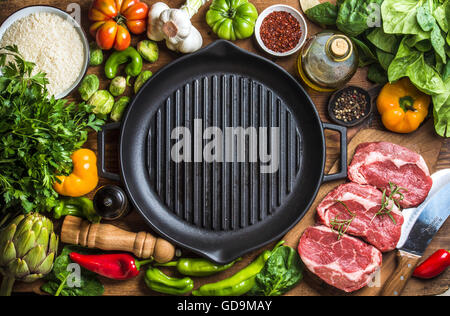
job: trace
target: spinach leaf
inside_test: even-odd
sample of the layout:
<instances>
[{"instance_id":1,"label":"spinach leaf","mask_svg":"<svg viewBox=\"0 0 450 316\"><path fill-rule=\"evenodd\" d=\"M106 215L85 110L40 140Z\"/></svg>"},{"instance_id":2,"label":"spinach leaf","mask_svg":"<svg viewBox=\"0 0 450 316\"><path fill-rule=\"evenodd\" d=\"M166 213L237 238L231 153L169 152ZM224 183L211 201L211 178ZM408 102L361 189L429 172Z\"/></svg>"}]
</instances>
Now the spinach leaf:
<instances>
[{"instance_id":1,"label":"spinach leaf","mask_svg":"<svg viewBox=\"0 0 450 316\"><path fill-rule=\"evenodd\" d=\"M425 3L425 4L417 9L417 21L423 31L428 32L432 30L435 27L436 21L433 15L431 14L430 9L428 3Z\"/></svg>"},{"instance_id":2,"label":"spinach leaf","mask_svg":"<svg viewBox=\"0 0 450 316\"><path fill-rule=\"evenodd\" d=\"M71 262L69 255L71 252L75 252L83 254L94 254L98 251L71 245L64 247L61 253L55 260L54 266L52 272L46 276L47 283L42 285L41 289L46 292L52 295L59 294L63 296L100 296L104 293L104 288L102 284L98 279L96 274L81 267L80 268L80 287L75 286L71 287L68 286L67 281L71 276L72 271L67 267Z\"/></svg>"},{"instance_id":3,"label":"spinach leaf","mask_svg":"<svg viewBox=\"0 0 450 316\"><path fill-rule=\"evenodd\" d=\"M450 15L450 13L450 1L448 0L442 4L435 9L433 13L433 15L437 22L441 28L445 33L448 33L449 29L448 21L450 21L450 16L449 14L447 17L446 15L448 10Z\"/></svg>"},{"instance_id":4,"label":"spinach leaf","mask_svg":"<svg viewBox=\"0 0 450 316\"><path fill-rule=\"evenodd\" d=\"M353 37L352 36L352 40L356 45L358 49L359 61L359 67L364 67L374 63L377 62L377 58L368 45L362 41L357 38Z\"/></svg>"},{"instance_id":5,"label":"spinach leaf","mask_svg":"<svg viewBox=\"0 0 450 316\"><path fill-rule=\"evenodd\" d=\"M397 50L399 44L399 40L397 36L393 34L386 34L383 30L382 28L377 28L373 30L367 35L367 39L376 47L388 53L394 54Z\"/></svg>"},{"instance_id":6,"label":"spinach leaf","mask_svg":"<svg viewBox=\"0 0 450 316\"><path fill-rule=\"evenodd\" d=\"M377 13L373 9L374 6L380 6L383 0L346 0L340 5L337 19L336 24L339 30L352 37L355 37L361 34L365 31L372 27L370 23L376 20L381 18L373 15Z\"/></svg>"},{"instance_id":7,"label":"spinach leaf","mask_svg":"<svg viewBox=\"0 0 450 316\"><path fill-rule=\"evenodd\" d=\"M433 49L431 42L430 36L430 32L426 33L424 33L416 35L407 35L406 38L406 44L411 47L413 47L422 52L427 52Z\"/></svg>"},{"instance_id":8,"label":"spinach leaf","mask_svg":"<svg viewBox=\"0 0 450 316\"><path fill-rule=\"evenodd\" d=\"M297 283L301 281L303 277L303 269L304 269L299 256L295 250L290 247L282 246L277 249L270 257L263 268L260 273L256 275L254 287L250 290L249 295L266 296L279 296L285 293L294 287Z\"/></svg>"},{"instance_id":9,"label":"spinach leaf","mask_svg":"<svg viewBox=\"0 0 450 316\"><path fill-rule=\"evenodd\" d=\"M375 83L382 84L386 84L388 81L386 70L385 70L378 64L374 64L369 67L367 77L369 80Z\"/></svg>"},{"instance_id":10,"label":"spinach leaf","mask_svg":"<svg viewBox=\"0 0 450 316\"><path fill-rule=\"evenodd\" d=\"M377 49L376 52L379 64L386 72L388 70L390 65L394 59L395 57L395 55L388 53L385 52L379 49ZM386 74L385 74L386 76L388 75Z\"/></svg>"},{"instance_id":11,"label":"spinach leaf","mask_svg":"<svg viewBox=\"0 0 450 316\"><path fill-rule=\"evenodd\" d=\"M396 81L404 77L409 77L414 85L420 90L431 95L445 93L445 88L444 83L439 73L432 67L426 63L424 53L420 52L417 50L408 46L405 39L404 39L400 45L399 49L396 56L390 65L388 71L388 77L390 82Z\"/></svg>"},{"instance_id":12,"label":"spinach leaf","mask_svg":"<svg viewBox=\"0 0 450 316\"><path fill-rule=\"evenodd\" d=\"M432 99L433 99L433 112L435 128L437 133L441 136L446 137L450 137L450 76L445 81L446 92L438 95L434 95Z\"/></svg>"},{"instance_id":13,"label":"spinach leaf","mask_svg":"<svg viewBox=\"0 0 450 316\"><path fill-rule=\"evenodd\" d=\"M329 2L325 2L308 9L305 13L310 20L318 24L322 25L331 26L336 24L337 15L338 11L337 7Z\"/></svg>"},{"instance_id":14,"label":"spinach leaf","mask_svg":"<svg viewBox=\"0 0 450 316\"><path fill-rule=\"evenodd\" d=\"M385 0L381 7L384 31L389 34L420 34L424 32L417 21L417 10L428 0Z\"/></svg>"},{"instance_id":15,"label":"spinach leaf","mask_svg":"<svg viewBox=\"0 0 450 316\"><path fill-rule=\"evenodd\" d=\"M433 29L431 33L431 43L438 56L439 56L444 64L446 63L446 59L445 44L446 46L445 40L438 25L435 23Z\"/></svg>"}]
</instances>

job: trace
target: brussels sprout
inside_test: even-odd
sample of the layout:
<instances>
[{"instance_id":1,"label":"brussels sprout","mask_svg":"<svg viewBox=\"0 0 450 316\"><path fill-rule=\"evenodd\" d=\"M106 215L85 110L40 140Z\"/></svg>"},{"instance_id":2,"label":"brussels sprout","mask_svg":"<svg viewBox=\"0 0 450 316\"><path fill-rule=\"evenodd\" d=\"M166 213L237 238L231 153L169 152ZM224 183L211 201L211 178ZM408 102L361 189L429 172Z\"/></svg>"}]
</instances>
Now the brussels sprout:
<instances>
[{"instance_id":1,"label":"brussels sprout","mask_svg":"<svg viewBox=\"0 0 450 316\"><path fill-rule=\"evenodd\" d=\"M120 98L115 102L111 112L111 119L116 122L120 121L124 112L130 101L130 98L126 96Z\"/></svg>"},{"instance_id":2,"label":"brussels sprout","mask_svg":"<svg viewBox=\"0 0 450 316\"><path fill-rule=\"evenodd\" d=\"M97 42L91 42L89 46L90 50L90 63L89 61L90 66L96 66L102 64L103 60L103 53L101 47L100 49L96 43Z\"/></svg>"},{"instance_id":3,"label":"brussels sprout","mask_svg":"<svg viewBox=\"0 0 450 316\"><path fill-rule=\"evenodd\" d=\"M120 76L116 77L115 77L111 82L109 86L109 92L114 96L118 96L124 93L126 88L127 82L125 78L126 77Z\"/></svg>"},{"instance_id":4,"label":"brussels sprout","mask_svg":"<svg viewBox=\"0 0 450 316\"><path fill-rule=\"evenodd\" d=\"M141 72L137 78L134 84L134 92L137 93L144 83L152 76L152 72L148 70L144 70L146 71Z\"/></svg>"},{"instance_id":5,"label":"brussels sprout","mask_svg":"<svg viewBox=\"0 0 450 316\"><path fill-rule=\"evenodd\" d=\"M138 51L143 58L148 61L152 63L157 61L159 56L159 51L157 43L150 40L143 40L138 43L137 48Z\"/></svg>"},{"instance_id":6,"label":"brussels sprout","mask_svg":"<svg viewBox=\"0 0 450 316\"><path fill-rule=\"evenodd\" d=\"M99 81L98 77L94 74L90 74L86 76L85 76L81 84L80 85L78 90L83 100L86 101L99 89Z\"/></svg>"},{"instance_id":7,"label":"brussels sprout","mask_svg":"<svg viewBox=\"0 0 450 316\"><path fill-rule=\"evenodd\" d=\"M90 105L94 106L93 112L99 116L100 117L106 117L106 115L110 113L114 104L114 97L106 90L98 90L98 91L94 93L88 101L87 103Z\"/></svg>"}]
</instances>

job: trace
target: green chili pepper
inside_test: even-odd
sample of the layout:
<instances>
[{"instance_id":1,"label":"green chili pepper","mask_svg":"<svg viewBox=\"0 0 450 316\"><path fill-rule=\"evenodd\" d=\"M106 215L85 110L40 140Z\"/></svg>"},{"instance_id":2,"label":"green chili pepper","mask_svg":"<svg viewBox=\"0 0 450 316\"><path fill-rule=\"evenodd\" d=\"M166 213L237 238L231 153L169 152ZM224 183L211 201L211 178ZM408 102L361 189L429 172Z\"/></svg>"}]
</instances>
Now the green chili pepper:
<instances>
[{"instance_id":1,"label":"green chili pepper","mask_svg":"<svg viewBox=\"0 0 450 316\"><path fill-rule=\"evenodd\" d=\"M234 263L241 260L240 258L228 264L224 265L218 265L212 262L205 259L199 258L183 258L176 261L174 261L162 264L154 264L157 266L172 267L176 267L178 272L184 275L191 276L200 277L209 276L228 269L234 265Z\"/></svg>"},{"instance_id":2,"label":"green chili pepper","mask_svg":"<svg viewBox=\"0 0 450 316\"><path fill-rule=\"evenodd\" d=\"M229 278L213 283L206 284L200 287L199 289L192 292L193 296L239 296L244 294L251 290L255 283L255 277L263 268L266 262L275 250L285 242L283 240L276 245L272 251L268 250L265 251L256 258L252 263Z\"/></svg>"},{"instance_id":3,"label":"green chili pepper","mask_svg":"<svg viewBox=\"0 0 450 316\"><path fill-rule=\"evenodd\" d=\"M83 197L76 197L78 198L61 199L58 204L54 209L54 218L57 219L68 215L85 218L86 219L93 223L97 223L100 222L101 218L96 212L94 208L93 203L89 198Z\"/></svg>"},{"instance_id":4,"label":"green chili pepper","mask_svg":"<svg viewBox=\"0 0 450 316\"><path fill-rule=\"evenodd\" d=\"M125 68L125 72L128 77L134 77L139 75L142 69L143 63L141 56L136 49L132 47L129 47L122 51L114 51L108 59L105 64L105 74L108 79L113 79L116 75L120 64L128 63Z\"/></svg>"},{"instance_id":5,"label":"green chili pepper","mask_svg":"<svg viewBox=\"0 0 450 316\"><path fill-rule=\"evenodd\" d=\"M166 275L161 271L156 268L152 267L147 270L144 278L145 282L150 289L160 293L175 295L182 295L190 292L193 288L194 284L192 279L187 277L181 279L170 277Z\"/></svg>"}]
</instances>

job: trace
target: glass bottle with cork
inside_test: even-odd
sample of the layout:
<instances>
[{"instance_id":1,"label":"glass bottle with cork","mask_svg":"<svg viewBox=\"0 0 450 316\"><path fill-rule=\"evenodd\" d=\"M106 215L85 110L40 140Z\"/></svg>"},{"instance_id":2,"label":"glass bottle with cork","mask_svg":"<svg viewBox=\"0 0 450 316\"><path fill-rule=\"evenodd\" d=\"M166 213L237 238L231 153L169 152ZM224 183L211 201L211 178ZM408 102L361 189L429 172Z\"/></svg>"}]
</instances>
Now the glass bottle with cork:
<instances>
[{"instance_id":1,"label":"glass bottle with cork","mask_svg":"<svg viewBox=\"0 0 450 316\"><path fill-rule=\"evenodd\" d=\"M350 38L342 34L330 31L325 31L312 36L303 47L298 58L297 65L298 71L300 76L306 85L319 92L332 92L344 86L353 76L356 72L358 67L359 59L357 50Z\"/></svg>"}]
</instances>

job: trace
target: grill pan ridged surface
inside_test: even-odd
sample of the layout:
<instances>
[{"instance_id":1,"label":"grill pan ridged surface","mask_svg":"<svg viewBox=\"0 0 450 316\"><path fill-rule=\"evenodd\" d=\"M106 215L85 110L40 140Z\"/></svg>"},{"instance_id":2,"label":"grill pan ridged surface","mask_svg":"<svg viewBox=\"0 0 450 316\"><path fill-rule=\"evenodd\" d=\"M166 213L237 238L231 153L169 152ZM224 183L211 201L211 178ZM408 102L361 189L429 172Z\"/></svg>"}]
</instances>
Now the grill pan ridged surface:
<instances>
[{"instance_id":1,"label":"grill pan ridged surface","mask_svg":"<svg viewBox=\"0 0 450 316\"><path fill-rule=\"evenodd\" d=\"M232 74L222 74L203 77L190 82L173 92L158 109L151 121L147 142L147 166L152 187L169 210L188 223L204 229L229 231L241 229L263 220L276 211L291 192L301 167L301 139L291 114L284 103L274 92L263 85L249 78ZM194 132L194 119L203 119L203 129L210 127L218 127L223 131L228 127L244 127L280 127L280 158L279 171L272 173L260 173L260 162L249 162L248 150L246 156L246 162L240 163L218 162L200 162L174 163L170 156L171 148L177 140L170 140L171 131L178 126L184 126ZM194 145L191 141L191 152L194 153ZM246 149L250 140L246 136ZM203 140L204 146L211 140Z\"/></svg>"},{"instance_id":2,"label":"grill pan ridged surface","mask_svg":"<svg viewBox=\"0 0 450 316\"><path fill-rule=\"evenodd\" d=\"M184 248L189 249L218 263L226 263L281 237L300 220L310 206L322 182L325 159L325 145L322 123L312 102L298 82L283 69L266 59L245 51L227 41L220 40L195 53L183 56L159 71L143 86L131 103L122 120L119 149L120 159L120 177L132 203L152 229L167 239ZM171 158L170 149L178 141L169 137L174 127L187 127L194 143L193 119L203 119L203 130L209 126L216 126L223 130L227 127L279 127L280 137L280 156L278 173L259 173L262 163L236 162L185 162L175 163ZM202 140L204 145L211 140Z\"/></svg>"}]
</instances>

